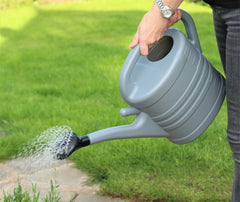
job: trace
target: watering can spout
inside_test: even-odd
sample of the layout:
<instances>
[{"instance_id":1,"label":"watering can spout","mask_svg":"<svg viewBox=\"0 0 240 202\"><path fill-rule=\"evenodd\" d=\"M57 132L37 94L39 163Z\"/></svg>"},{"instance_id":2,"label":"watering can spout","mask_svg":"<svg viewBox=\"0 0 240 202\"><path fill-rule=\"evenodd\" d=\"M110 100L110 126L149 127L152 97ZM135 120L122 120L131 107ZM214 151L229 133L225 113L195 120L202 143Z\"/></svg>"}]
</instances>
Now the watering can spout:
<instances>
[{"instance_id":1,"label":"watering can spout","mask_svg":"<svg viewBox=\"0 0 240 202\"><path fill-rule=\"evenodd\" d=\"M97 131L81 137L79 137L74 133L67 134L56 141L53 151L54 158L61 160L66 158L72 154L75 151L83 147L94 144L110 140L119 139L137 138L152 137L167 137L170 135L165 131L157 124L144 112L140 112L136 109L132 107L127 108L123 108L120 112L122 116L127 116L136 114L137 115L135 120L132 124L113 127Z\"/></svg>"},{"instance_id":2,"label":"watering can spout","mask_svg":"<svg viewBox=\"0 0 240 202\"><path fill-rule=\"evenodd\" d=\"M105 141L117 139L121 139L151 137L168 137L168 133L165 131L149 117L150 116L143 112L140 112L136 109L132 107L128 108L124 108L120 112L122 116L134 115L134 113L139 113L133 123L129 125L118 126L97 131L87 135L91 144L93 144Z\"/></svg>"}]
</instances>

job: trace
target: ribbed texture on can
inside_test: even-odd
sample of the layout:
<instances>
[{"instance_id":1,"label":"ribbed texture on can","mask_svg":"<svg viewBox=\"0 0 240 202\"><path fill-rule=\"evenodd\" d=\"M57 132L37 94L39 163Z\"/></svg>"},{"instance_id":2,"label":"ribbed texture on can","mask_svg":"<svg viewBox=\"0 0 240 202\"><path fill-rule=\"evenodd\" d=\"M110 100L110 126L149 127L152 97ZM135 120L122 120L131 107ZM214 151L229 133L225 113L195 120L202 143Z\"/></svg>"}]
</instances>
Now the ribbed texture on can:
<instances>
[{"instance_id":1,"label":"ribbed texture on can","mask_svg":"<svg viewBox=\"0 0 240 202\"><path fill-rule=\"evenodd\" d=\"M152 117L152 119L167 132L170 134L172 140L177 139L186 139L182 142L190 141L201 135L201 134L208 126L212 121L218 112L225 96L225 85L223 77L216 71L202 54L196 54L197 49L193 50L190 46L186 46L185 50L183 54L186 58L186 62L183 70L176 81L160 100L149 108L144 110ZM185 78L186 80L186 89L179 88L178 83L183 83ZM160 108L158 116L157 114L156 108ZM186 79L186 74L191 78ZM150 108L155 109L154 113ZM172 96L172 101L168 98Z\"/></svg>"}]
</instances>

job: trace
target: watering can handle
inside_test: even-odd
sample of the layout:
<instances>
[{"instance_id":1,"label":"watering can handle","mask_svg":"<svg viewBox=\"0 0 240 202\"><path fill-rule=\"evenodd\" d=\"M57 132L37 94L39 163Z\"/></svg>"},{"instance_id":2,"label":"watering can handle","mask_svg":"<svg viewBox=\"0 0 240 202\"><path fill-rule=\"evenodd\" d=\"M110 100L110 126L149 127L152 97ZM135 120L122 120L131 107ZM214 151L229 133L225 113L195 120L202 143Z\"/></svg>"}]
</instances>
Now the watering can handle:
<instances>
[{"instance_id":1,"label":"watering can handle","mask_svg":"<svg viewBox=\"0 0 240 202\"><path fill-rule=\"evenodd\" d=\"M201 52L202 52L198 36L195 24L190 14L188 14L185 10L179 9L181 12L181 17L182 15L181 19L185 27L187 34L189 40L195 48L196 48Z\"/></svg>"},{"instance_id":2,"label":"watering can handle","mask_svg":"<svg viewBox=\"0 0 240 202\"><path fill-rule=\"evenodd\" d=\"M120 74L119 85L122 97L125 101L125 95L129 93L122 93L122 89L127 90L130 92L133 90L134 86L135 85L130 82L125 82L126 80L123 78L127 78L127 81L131 81L130 80L130 76L135 65L137 61L141 54L140 51L140 46L138 43L130 52L123 66L122 70ZM188 39L192 45L196 48L202 53L201 48L194 21L193 20L191 16L185 11L181 9L178 10L181 10L181 15L182 15L181 19L185 27L187 33Z\"/></svg>"}]
</instances>

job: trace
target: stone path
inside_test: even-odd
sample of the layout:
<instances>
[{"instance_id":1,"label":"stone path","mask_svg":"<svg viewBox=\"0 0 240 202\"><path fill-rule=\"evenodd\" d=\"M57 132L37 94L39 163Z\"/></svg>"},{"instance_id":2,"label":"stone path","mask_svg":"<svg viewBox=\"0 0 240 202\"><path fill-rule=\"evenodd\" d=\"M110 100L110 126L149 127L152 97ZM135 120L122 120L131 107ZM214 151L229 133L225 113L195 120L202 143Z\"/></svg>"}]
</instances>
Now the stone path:
<instances>
[{"instance_id":1,"label":"stone path","mask_svg":"<svg viewBox=\"0 0 240 202\"><path fill-rule=\"evenodd\" d=\"M3 201L3 190L7 193L13 194L13 189L17 187L20 180L23 190L30 190L29 193L31 193L32 184L37 184L37 191L40 191L40 199L46 196L50 190L50 180L56 180L61 197L63 202L71 202L69 201L80 202L124 202L120 199L113 199L109 197L101 196L97 195L96 193L99 189L98 185L88 185L86 182L89 177L78 169L74 168L74 163L69 161L60 161L55 166L48 166L31 169L25 170L24 167L30 160L26 158L19 159L13 160L0 164L0 201Z\"/></svg>"}]
</instances>

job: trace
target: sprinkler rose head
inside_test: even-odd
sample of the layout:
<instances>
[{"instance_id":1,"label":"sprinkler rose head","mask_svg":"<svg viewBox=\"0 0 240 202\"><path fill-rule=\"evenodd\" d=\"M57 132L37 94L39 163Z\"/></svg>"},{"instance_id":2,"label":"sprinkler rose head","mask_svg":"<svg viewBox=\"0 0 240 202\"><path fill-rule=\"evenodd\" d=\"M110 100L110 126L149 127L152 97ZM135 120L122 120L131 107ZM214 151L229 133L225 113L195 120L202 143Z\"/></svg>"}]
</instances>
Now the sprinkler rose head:
<instances>
[{"instance_id":1,"label":"sprinkler rose head","mask_svg":"<svg viewBox=\"0 0 240 202\"><path fill-rule=\"evenodd\" d=\"M72 132L58 138L54 145L53 150L53 155L55 159L61 160L66 158L71 155L77 146L78 144L79 139L75 133Z\"/></svg>"},{"instance_id":2,"label":"sprinkler rose head","mask_svg":"<svg viewBox=\"0 0 240 202\"><path fill-rule=\"evenodd\" d=\"M53 150L53 156L55 159L62 160L70 156L73 152L82 147L89 145L90 143L88 136L84 136L80 138L75 134L76 133L71 132L57 139L57 140L54 145Z\"/></svg>"}]
</instances>

